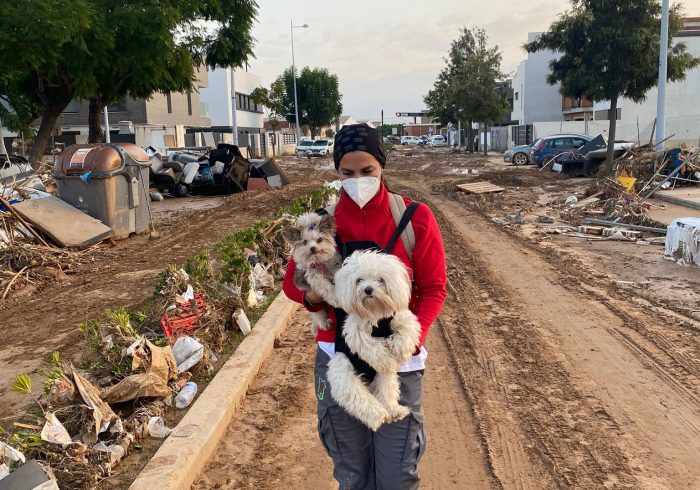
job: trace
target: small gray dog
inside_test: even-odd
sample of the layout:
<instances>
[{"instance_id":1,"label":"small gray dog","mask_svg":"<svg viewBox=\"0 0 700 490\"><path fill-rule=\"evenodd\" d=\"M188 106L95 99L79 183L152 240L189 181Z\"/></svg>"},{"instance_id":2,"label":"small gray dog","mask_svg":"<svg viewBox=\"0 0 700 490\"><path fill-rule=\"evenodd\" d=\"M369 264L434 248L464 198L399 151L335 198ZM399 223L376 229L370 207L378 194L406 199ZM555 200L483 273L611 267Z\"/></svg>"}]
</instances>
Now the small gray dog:
<instances>
[{"instance_id":1,"label":"small gray dog","mask_svg":"<svg viewBox=\"0 0 700 490\"><path fill-rule=\"evenodd\" d=\"M282 231L282 235L292 249L292 255L296 264L296 269L294 277L294 284L303 291L314 291L307 279L309 274L319 275L325 278L328 283L332 283L335 274L342 264L342 258L336 248L335 234L336 230L334 217L327 215L322 216L312 212L299 216L294 225L286 226ZM312 334L315 336L319 328L325 330L329 329L332 325L324 311L310 313Z\"/></svg>"}]
</instances>

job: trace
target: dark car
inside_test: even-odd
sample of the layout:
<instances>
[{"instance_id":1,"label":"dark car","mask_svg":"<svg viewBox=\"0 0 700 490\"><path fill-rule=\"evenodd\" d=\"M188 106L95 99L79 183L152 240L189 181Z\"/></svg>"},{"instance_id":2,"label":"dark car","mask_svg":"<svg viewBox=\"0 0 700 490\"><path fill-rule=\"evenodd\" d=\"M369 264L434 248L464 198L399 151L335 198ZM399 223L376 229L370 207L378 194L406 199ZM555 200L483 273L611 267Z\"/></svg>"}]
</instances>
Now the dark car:
<instances>
[{"instance_id":1,"label":"dark car","mask_svg":"<svg viewBox=\"0 0 700 490\"><path fill-rule=\"evenodd\" d=\"M557 134L538 139L532 146L530 153L531 160L539 167L541 167L561 154L581 147L593 139L589 136L576 134Z\"/></svg>"}]
</instances>

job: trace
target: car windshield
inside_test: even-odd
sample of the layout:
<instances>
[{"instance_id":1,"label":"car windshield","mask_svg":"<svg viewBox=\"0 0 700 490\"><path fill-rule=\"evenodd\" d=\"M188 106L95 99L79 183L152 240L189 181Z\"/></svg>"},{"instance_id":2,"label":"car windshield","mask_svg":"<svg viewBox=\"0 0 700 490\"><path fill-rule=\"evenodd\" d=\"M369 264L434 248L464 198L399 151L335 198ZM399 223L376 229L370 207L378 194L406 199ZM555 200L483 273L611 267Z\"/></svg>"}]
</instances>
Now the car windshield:
<instances>
[{"instance_id":1,"label":"car windshield","mask_svg":"<svg viewBox=\"0 0 700 490\"><path fill-rule=\"evenodd\" d=\"M312 146L312 144L313 142L309 140L303 140L298 143L298 146Z\"/></svg>"},{"instance_id":2,"label":"car windshield","mask_svg":"<svg viewBox=\"0 0 700 490\"><path fill-rule=\"evenodd\" d=\"M440 136L436 136L435 138L434 136L434 139L439 141L440 140L444 140L444 137Z\"/></svg>"},{"instance_id":3,"label":"car windshield","mask_svg":"<svg viewBox=\"0 0 700 490\"><path fill-rule=\"evenodd\" d=\"M314 141L312 146L317 147L323 147L327 146L327 140L317 140L315 141Z\"/></svg>"}]
</instances>

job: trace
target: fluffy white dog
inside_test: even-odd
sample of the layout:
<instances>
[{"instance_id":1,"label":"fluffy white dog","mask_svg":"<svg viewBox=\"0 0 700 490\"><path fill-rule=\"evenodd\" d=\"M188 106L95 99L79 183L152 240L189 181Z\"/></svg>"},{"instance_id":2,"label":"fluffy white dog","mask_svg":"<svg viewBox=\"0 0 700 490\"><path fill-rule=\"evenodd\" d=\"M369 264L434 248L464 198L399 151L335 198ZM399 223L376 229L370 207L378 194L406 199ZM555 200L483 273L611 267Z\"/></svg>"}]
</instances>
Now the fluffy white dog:
<instances>
[{"instance_id":1,"label":"fluffy white dog","mask_svg":"<svg viewBox=\"0 0 700 490\"><path fill-rule=\"evenodd\" d=\"M358 375L347 356L339 351L329 362L327 376L333 398L350 414L375 431L384 423L400 420L409 414L409 408L399 405L400 387L398 368L410 359L419 341L421 328L415 316L408 308L411 295L411 285L405 265L396 256L374 251L362 251L355 253L345 260L342 266L335 275L335 287L322 287L320 278L307 277L314 290L318 290L327 302L337 305L348 313L342 332L347 345L351 351L373 368L377 374L369 385ZM388 337L373 337L372 332L380 320L391 318L390 325L393 333Z\"/></svg>"}]
</instances>

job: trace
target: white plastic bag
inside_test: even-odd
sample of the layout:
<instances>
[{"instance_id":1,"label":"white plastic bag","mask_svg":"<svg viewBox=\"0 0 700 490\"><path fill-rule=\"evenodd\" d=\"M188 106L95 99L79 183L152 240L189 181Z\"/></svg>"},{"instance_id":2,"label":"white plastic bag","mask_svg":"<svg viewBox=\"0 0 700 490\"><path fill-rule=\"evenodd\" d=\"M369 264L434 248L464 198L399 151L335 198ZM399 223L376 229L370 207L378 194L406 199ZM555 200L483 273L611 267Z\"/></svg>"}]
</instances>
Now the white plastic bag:
<instances>
[{"instance_id":1,"label":"white plastic bag","mask_svg":"<svg viewBox=\"0 0 700 490\"><path fill-rule=\"evenodd\" d=\"M204 346L192 337L186 336L178 338L172 349L173 355L177 364L178 372L182 373L190 369L198 363L202 359L204 351Z\"/></svg>"},{"instance_id":2,"label":"white plastic bag","mask_svg":"<svg viewBox=\"0 0 700 490\"><path fill-rule=\"evenodd\" d=\"M63 446L71 444L72 442L71 438L68 432L62 424L56 417L54 413L47 413L46 418L46 422L41 432L41 439L49 443Z\"/></svg>"},{"instance_id":3,"label":"white plastic bag","mask_svg":"<svg viewBox=\"0 0 700 490\"><path fill-rule=\"evenodd\" d=\"M150 417L147 426L148 432L152 437L157 438L164 438L168 436L173 430L165 426L165 423L162 417L157 417L153 416L155 417Z\"/></svg>"},{"instance_id":4,"label":"white plastic bag","mask_svg":"<svg viewBox=\"0 0 700 490\"><path fill-rule=\"evenodd\" d=\"M4 464L11 466L15 463L20 462L23 464L26 462L25 456L21 453L5 443L0 440L0 461L4 461Z\"/></svg>"}]
</instances>

